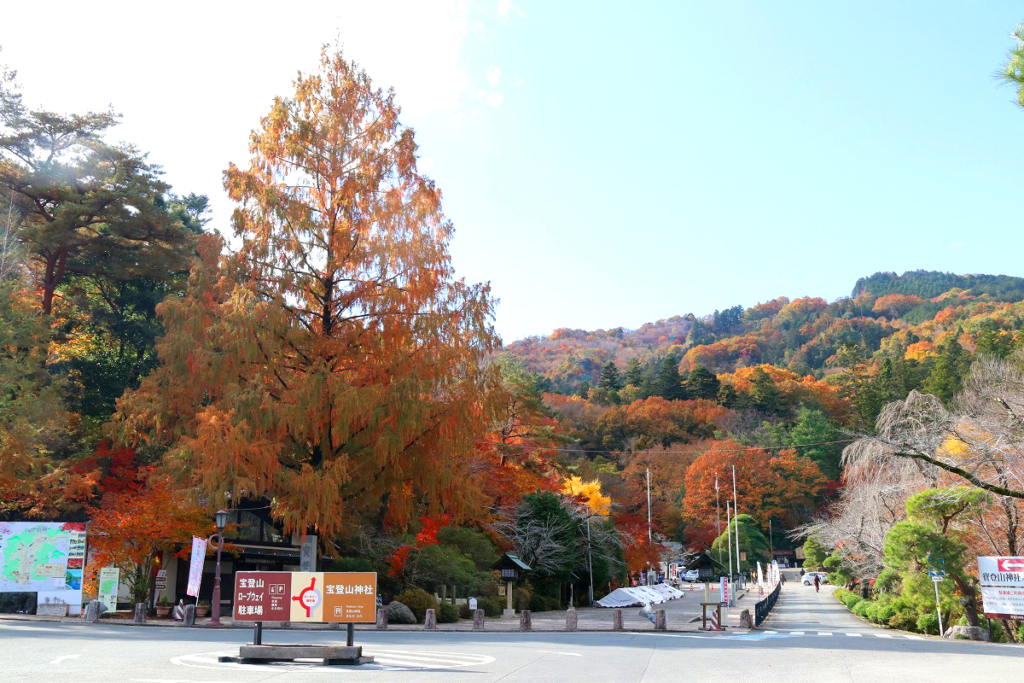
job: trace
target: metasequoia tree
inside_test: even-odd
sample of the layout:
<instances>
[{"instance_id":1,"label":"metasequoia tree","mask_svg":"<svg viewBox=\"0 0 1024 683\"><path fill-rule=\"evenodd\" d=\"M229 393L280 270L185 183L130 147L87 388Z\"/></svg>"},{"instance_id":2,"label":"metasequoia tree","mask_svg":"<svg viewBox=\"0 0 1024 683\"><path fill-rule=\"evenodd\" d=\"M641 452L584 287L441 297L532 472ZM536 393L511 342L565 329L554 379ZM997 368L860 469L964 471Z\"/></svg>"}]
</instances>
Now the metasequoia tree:
<instances>
[{"instance_id":1,"label":"metasequoia tree","mask_svg":"<svg viewBox=\"0 0 1024 683\"><path fill-rule=\"evenodd\" d=\"M366 73L325 47L318 73L297 77L294 97L278 98L250 140L251 162L246 169L231 165L224 175L227 192L239 204L232 219L242 249L219 263L217 245L205 238L185 296L164 301L159 310L168 332L157 348L163 364L120 402L114 425L122 439L142 438L165 450L165 462L217 504L226 504L225 495L271 498L273 514L290 530L315 529L328 538L341 535L361 516L383 525L403 526L416 506L431 514L450 512L455 520L481 487L466 476L470 455L487 428L489 410L485 395L496 374L482 362L497 344L489 287L455 280L447 248L454 228L442 213L440 190L418 171L413 131L401 125L393 93L374 89Z\"/></svg>"}]
</instances>

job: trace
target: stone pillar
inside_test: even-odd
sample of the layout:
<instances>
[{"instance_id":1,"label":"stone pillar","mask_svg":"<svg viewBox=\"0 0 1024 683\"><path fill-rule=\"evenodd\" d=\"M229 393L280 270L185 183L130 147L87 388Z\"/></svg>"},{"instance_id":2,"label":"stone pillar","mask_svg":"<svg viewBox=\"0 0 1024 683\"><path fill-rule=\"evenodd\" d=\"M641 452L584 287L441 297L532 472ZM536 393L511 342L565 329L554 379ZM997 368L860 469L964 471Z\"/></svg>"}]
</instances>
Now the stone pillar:
<instances>
[{"instance_id":1,"label":"stone pillar","mask_svg":"<svg viewBox=\"0 0 1024 683\"><path fill-rule=\"evenodd\" d=\"M87 604L85 612L85 620L89 623L95 623L98 621L100 614L100 609L101 603L97 600L92 600Z\"/></svg>"},{"instance_id":2,"label":"stone pillar","mask_svg":"<svg viewBox=\"0 0 1024 683\"><path fill-rule=\"evenodd\" d=\"M623 611L621 608L613 609L612 617L613 615L613 630L622 631L624 627L623 624Z\"/></svg>"},{"instance_id":3,"label":"stone pillar","mask_svg":"<svg viewBox=\"0 0 1024 683\"><path fill-rule=\"evenodd\" d=\"M667 622L666 613L664 609L660 609L655 612L655 619L654 626L655 630L667 630Z\"/></svg>"},{"instance_id":4,"label":"stone pillar","mask_svg":"<svg viewBox=\"0 0 1024 683\"><path fill-rule=\"evenodd\" d=\"M146 623L146 603L137 603L135 606L133 622L137 624L142 624Z\"/></svg>"},{"instance_id":5,"label":"stone pillar","mask_svg":"<svg viewBox=\"0 0 1024 683\"><path fill-rule=\"evenodd\" d=\"M475 609L473 616L473 630L485 630L485 614L483 609Z\"/></svg>"},{"instance_id":6,"label":"stone pillar","mask_svg":"<svg viewBox=\"0 0 1024 683\"><path fill-rule=\"evenodd\" d=\"M740 614L739 621L739 628L750 629L754 627L753 623L749 609L743 609Z\"/></svg>"},{"instance_id":7,"label":"stone pillar","mask_svg":"<svg viewBox=\"0 0 1024 683\"><path fill-rule=\"evenodd\" d=\"M195 617L196 605L194 604L187 604L184 609L183 624L186 626L194 626L196 615Z\"/></svg>"},{"instance_id":8,"label":"stone pillar","mask_svg":"<svg viewBox=\"0 0 1024 683\"><path fill-rule=\"evenodd\" d=\"M519 631L532 631L532 618L530 610L522 610L520 614L520 622Z\"/></svg>"},{"instance_id":9,"label":"stone pillar","mask_svg":"<svg viewBox=\"0 0 1024 683\"><path fill-rule=\"evenodd\" d=\"M576 631L578 627L578 615L575 609L569 608L566 613L566 631Z\"/></svg>"},{"instance_id":10,"label":"stone pillar","mask_svg":"<svg viewBox=\"0 0 1024 683\"><path fill-rule=\"evenodd\" d=\"M426 610L425 617L424 628L428 630L435 630L437 622L436 615L436 611L432 608Z\"/></svg>"},{"instance_id":11,"label":"stone pillar","mask_svg":"<svg viewBox=\"0 0 1024 683\"><path fill-rule=\"evenodd\" d=\"M388 627L388 619L386 610L382 608L377 610L376 617L376 630L386 630Z\"/></svg>"}]
</instances>

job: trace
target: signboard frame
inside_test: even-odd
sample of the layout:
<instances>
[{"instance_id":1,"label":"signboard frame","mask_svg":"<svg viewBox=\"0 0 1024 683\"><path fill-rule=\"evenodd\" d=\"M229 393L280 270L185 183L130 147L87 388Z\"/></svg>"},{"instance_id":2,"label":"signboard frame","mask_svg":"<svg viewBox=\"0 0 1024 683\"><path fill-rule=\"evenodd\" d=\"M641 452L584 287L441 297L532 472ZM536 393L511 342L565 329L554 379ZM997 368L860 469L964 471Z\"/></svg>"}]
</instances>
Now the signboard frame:
<instances>
[{"instance_id":1,"label":"signboard frame","mask_svg":"<svg viewBox=\"0 0 1024 683\"><path fill-rule=\"evenodd\" d=\"M117 606L117 599L119 591L120 568L112 566L101 567L99 571L98 585L99 587L97 598L111 612L115 611ZM113 582L113 592L104 592L102 587L109 581Z\"/></svg>"},{"instance_id":2,"label":"signboard frame","mask_svg":"<svg viewBox=\"0 0 1024 683\"><path fill-rule=\"evenodd\" d=\"M978 556L978 571L984 615L989 618L1019 621L1024 621L1024 557L1016 556Z\"/></svg>"},{"instance_id":3,"label":"signboard frame","mask_svg":"<svg viewBox=\"0 0 1024 683\"><path fill-rule=\"evenodd\" d=\"M256 622L271 621L309 623L376 623L377 572L304 572L236 571L233 599L233 619L237 622Z\"/></svg>"}]
</instances>

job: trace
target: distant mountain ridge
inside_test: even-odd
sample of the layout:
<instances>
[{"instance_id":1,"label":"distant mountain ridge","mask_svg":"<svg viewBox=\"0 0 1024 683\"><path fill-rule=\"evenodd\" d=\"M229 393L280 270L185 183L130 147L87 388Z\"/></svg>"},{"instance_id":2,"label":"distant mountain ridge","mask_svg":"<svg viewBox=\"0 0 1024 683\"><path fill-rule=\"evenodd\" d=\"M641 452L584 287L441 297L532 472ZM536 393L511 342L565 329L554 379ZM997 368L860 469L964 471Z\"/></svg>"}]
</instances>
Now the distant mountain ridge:
<instances>
[{"instance_id":1,"label":"distant mountain ridge","mask_svg":"<svg viewBox=\"0 0 1024 683\"><path fill-rule=\"evenodd\" d=\"M955 338L970 353L996 338L1003 346L1024 341L1024 277L977 274L961 275L918 269L901 275L883 271L857 280L850 296L830 302L818 297L777 298L747 308L737 306L700 317L690 314L664 319L630 330L621 327L605 330L558 329L549 337L530 337L510 343L506 349L528 369L547 378L553 391L573 394L584 382L593 383L610 359L622 370L634 357L649 368L670 354L676 357L684 374L701 365L717 374L765 363L821 378L835 365L840 348L854 349L866 359L892 355L923 360L948 338Z\"/></svg>"}]
</instances>

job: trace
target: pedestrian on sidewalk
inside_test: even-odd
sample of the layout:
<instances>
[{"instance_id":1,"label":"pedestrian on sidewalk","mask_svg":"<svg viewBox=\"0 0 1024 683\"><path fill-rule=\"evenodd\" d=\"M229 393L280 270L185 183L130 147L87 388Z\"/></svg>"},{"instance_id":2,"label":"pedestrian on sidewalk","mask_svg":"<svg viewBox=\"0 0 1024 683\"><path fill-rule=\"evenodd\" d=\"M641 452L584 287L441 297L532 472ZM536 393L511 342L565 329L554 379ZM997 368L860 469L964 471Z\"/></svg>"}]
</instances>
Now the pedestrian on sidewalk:
<instances>
[{"instance_id":1,"label":"pedestrian on sidewalk","mask_svg":"<svg viewBox=\"0 0 1024 683\"><path fill-rule=\"evenodd\" d=\"M820 576L816 573L813 580L816 591L816 592L820 592Z\"/></svg>"}]
</instances>

